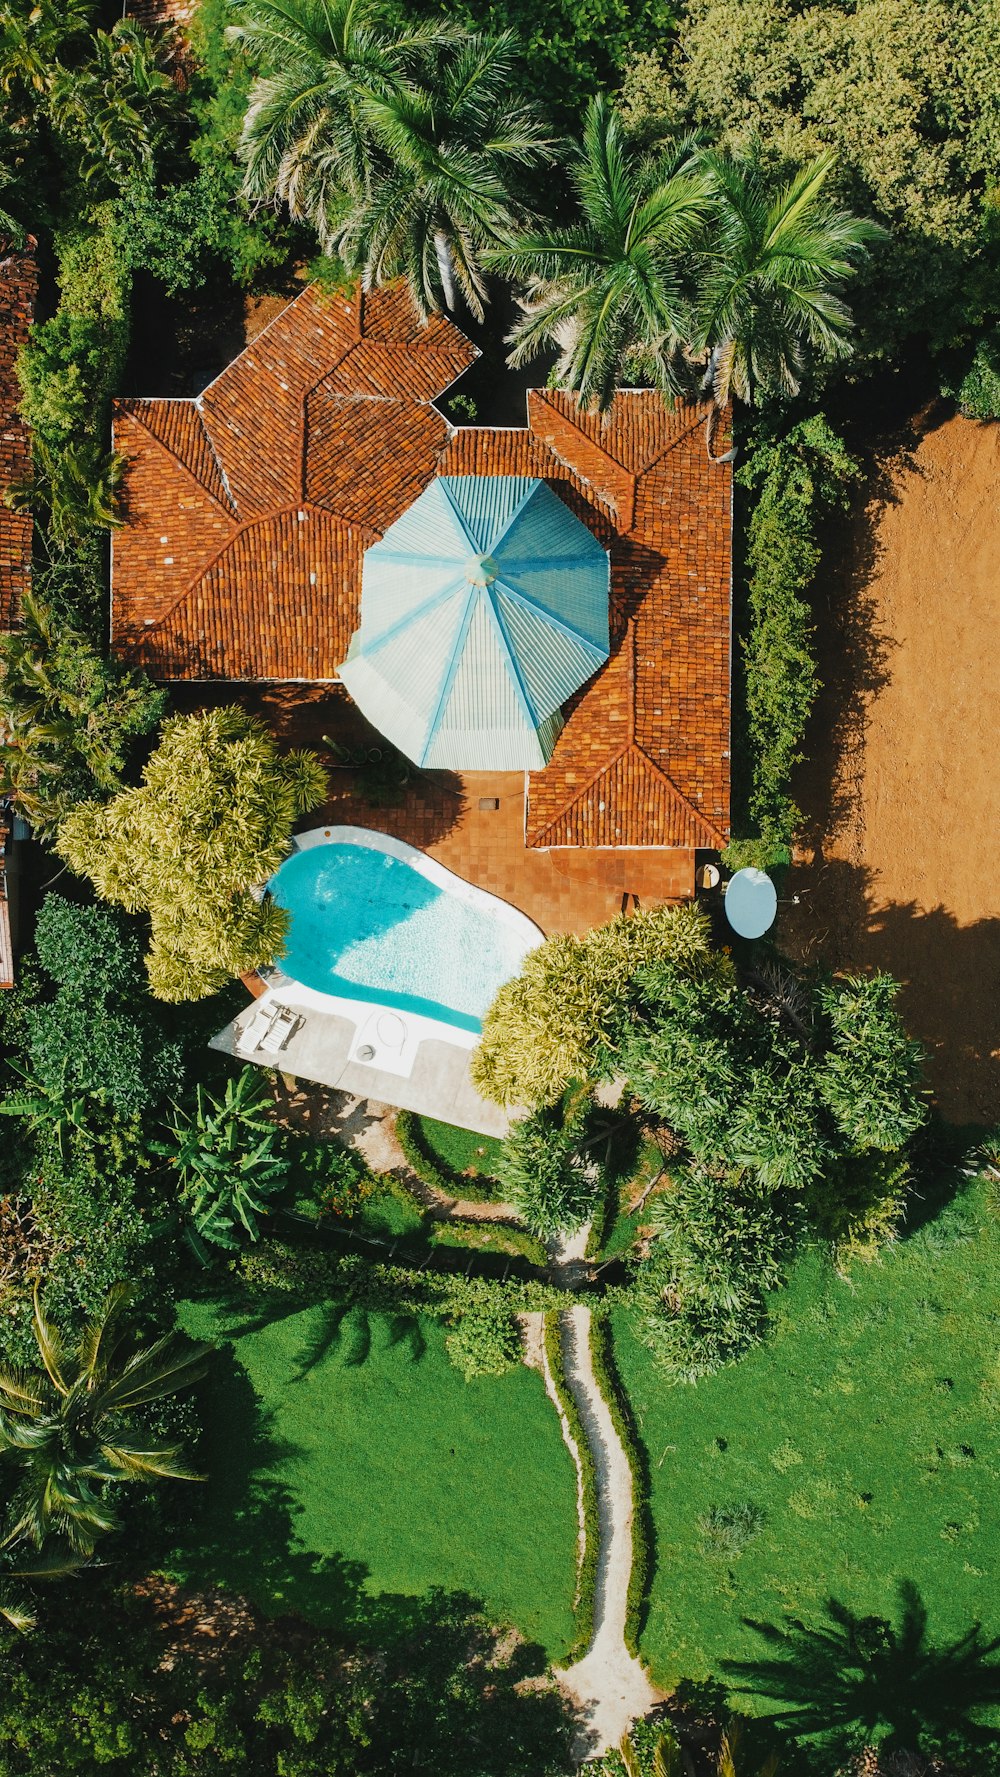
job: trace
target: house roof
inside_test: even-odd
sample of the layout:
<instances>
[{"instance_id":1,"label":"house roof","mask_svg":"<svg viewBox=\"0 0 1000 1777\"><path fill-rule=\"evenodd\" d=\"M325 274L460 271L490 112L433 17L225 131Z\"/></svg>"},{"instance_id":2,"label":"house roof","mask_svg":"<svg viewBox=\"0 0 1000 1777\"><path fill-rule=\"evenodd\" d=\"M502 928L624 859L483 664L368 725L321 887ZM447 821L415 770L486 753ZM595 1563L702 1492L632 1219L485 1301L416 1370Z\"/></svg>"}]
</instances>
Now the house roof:
<instances>
[{"instance_id":1,"label":"house roof","mask_svg":"<svg viewBox=\"0 0 1000 1777\"><path fill-rule=\"evenodd\" d=\"M460 771L541 769L548 761L561 724L560 709L609 657L609 557L593 534L543 480L519 476L438 476L364 556L359 626L339 675L361 710L386 738L420 765Z\"/></svg>"},{"instance_id":2,"label":"house roof","mask_svg":"<svg viewBox=\"0 0 1000 1777\"><path fill-rule=\"evenodd\" d=\"M572 396L530 390L527 428L451 427L432 402L474 360L474 349L454 325L439 315L420 325L398 286L349 299L323 297L313 286L304 292L198 397L188 400L129 400L115 405L114 445L126 457L127 526L114 537L112 637L119 652L167 680L335 680L358 621L364 555L437 476L529 477L546 481L611 554L610 659L571 699L549 764L531 776L526 827L528 845L717 846L729 830L731 470L710 460L704 441L705 408L680 403L669 413L655 392L622 391L606 417L581 412Z\"/></svg>"},{"instance_id":3,"label":"house roof","mask_svg":"<svg viewBox=\"0 0 1000 1777\"><path fill-rule=\"evenodd\" d=\"M31 470L30 433L17 414L20 392L16 371L17 354L26 340L34 313L38 279L33 240L22 250L14 249L8 240L0 236L0 497L11 485L29 478ZM21 597L30 587L32 539L32 520L30 514L13 513L0 502L0 629L8 629L19 623Z\"/></svg>"}]
</instances>

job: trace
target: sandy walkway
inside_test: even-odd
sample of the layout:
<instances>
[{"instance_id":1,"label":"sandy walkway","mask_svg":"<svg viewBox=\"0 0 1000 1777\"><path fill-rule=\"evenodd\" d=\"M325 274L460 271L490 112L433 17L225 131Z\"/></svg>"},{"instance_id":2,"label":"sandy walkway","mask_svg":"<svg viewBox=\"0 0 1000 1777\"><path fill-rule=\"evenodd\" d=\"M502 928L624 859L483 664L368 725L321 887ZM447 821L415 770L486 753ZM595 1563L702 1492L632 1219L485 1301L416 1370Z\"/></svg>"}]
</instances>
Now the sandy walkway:
<instances>
[{"instance_id":1,"label":"sandy walkway","mask_svg":"<svg viewBox=\"0 0 1000 1777\"><path fill-rule=\"evenodd\" d=\"M557 1674L564 1688L583 1710L585 1723L579 1750L582 1756L595 1756L615 1745L637 1717L646 1715L661 1699L638 1660L628 1653L624 1642L628 1589L632 1564L632 1477L628 1459L594 1375L590 1346L590 1310L577 1305L561 1316L566 1374L594 1457L597 1479L600 1540L593 1639L583 1659Z\"/></svg>"},{"instance_id":2,"label":"sandy walkway","mask_svg":"<svg viewBox=\"0 0 1000 1777\"><path fill-rule=\"evenodd\" d=\"M912 448L881 465L881 489L846 540L846 549L817 600L817 636L824 687L806 744L812 764L802 772L796 794L809 819L809 837L794 887L803 892L802 906L782 913L781 939L788 947L843 967L884 967L904 982L903 1009L909 1025L930 1050L930 1075L942 1112L953 1121L1000 1121L1000 873L992 849L1000 824L1000 749L996 737L995 645L1000 579L1000 429L952 417L915 438Z\"/></svg>"}]
</instances>

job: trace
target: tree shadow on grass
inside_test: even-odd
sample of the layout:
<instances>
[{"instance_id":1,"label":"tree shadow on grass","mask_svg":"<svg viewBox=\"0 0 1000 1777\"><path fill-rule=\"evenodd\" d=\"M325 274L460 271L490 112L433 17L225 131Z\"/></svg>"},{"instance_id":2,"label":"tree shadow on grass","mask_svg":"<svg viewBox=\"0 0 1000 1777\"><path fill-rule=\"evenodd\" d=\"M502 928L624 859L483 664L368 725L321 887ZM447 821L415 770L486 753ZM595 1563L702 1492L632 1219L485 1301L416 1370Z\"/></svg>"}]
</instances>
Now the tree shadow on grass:
<instances>
[{"instance_id":1,"label":"tree shadow on grass","mask_svg":"<svg viewBox=\"0 0 1000 1777\"><path fill-rule=\"evenodd\" d=\"M369 1361L374 1345L373 1328L378 1321L385 1325L390 1348L408 1344L412 1361L420 1362L426 1354L427 1345L418 1314L397 1307L371 1308L349 1295L304 1303L281 1291L254 1298L252 1304L245 1295L234 1290L221 1296L214 1291L210 1300L224 1315L224 1323L217 1330L217 1336L230 1340L256 1335L277 1323L294 1318L310 1310L310 1328L303 1333L294 1380L302 1381L334 1352L338 1350L346 1367L360 1367Z\"/></svg>"},{"instance_id":2,"label":"tree shadow on grass","mask_svg":"<svg viewBox=\"0 0 1000 1777\"><path fill-rule=\"evenodd\" d=\"M194 1500L165 1568L187 1588L202 1593L224 1592L247 1598L267 1618L300 1619L347 1645L378 1653L383 1679L377 1709L377 1743L358 1769L380 1773L425 1770L441 1777L541 1777L570 1770L569 1745L575 1719L563 1696L541 1682L548 1662L541 1646L501 1633L484 1618L482 1601L469 1595L434 1589L421 1596L366 1591L367 1565L336 1552L318 1555L300 1547L294 1526L300 1509L291 1490L266 1471L295 1452L275 1437L272 1420L231 1349L219 1348L203 1388L204 1439L198 1458L209 1480Z\"/></svg>"},{"instance_id":3,"label":"tree shadow on grass","mask_svg":"<svg viewBox=\"0 0 1000 1777\"><path fill-rule=\"evenodd\" d=\"M835 1598L826 1602L826 1624L814 1628L790 1618L786 1627L744 1619L767 1643L771 1654L758 1660L722 1662L732 1690L780 1704L771 1719L798 1737L810 1737L837 1761L872 1743L894 1750L942 1756L975 1769L978 1777L1000 1770L1000 1638L987 1640L977 1622L951 1642L932 1643L928 1635L928 1614L916 1584L904 1580L899 1586L900 1610L897 1624L877 1616L859 1616Z\"/></svg>"}]
</instances>

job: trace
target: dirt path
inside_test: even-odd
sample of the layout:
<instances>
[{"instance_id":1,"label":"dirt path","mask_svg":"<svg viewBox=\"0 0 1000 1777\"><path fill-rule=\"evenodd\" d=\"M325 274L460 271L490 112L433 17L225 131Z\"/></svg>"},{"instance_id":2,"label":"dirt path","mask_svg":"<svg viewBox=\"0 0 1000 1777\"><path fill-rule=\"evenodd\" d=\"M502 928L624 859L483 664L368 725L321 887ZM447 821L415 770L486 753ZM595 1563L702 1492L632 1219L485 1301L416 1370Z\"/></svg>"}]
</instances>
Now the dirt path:
<instances>
[{"instance_id":1,"label":"dirt path","mask_svg":"<svg viewBox=\"0 0 1000 1777\"><path fill-rule=\"evenodd\" d=\"M801 907L783 909L780 940L794 952L844 968L884 967L903 982L903 1015L929 1050L929 1073L942 1113L956 1122L1000 1120L1000 873L992 849L1000 824L1000 763L995 735L995 647L1000 529L1000 428L931 414L908 447L874 463L875 496L844 538L843 559L834 564L817 600L817 641L824 688L806 739L810 759L794 789L809 823L794 886L802 895Z\"/></svg>"},{"instance_id":2,"label":"dirt path","mask_svg":"<svg viewBox=\"0 0 1000 1777\"><path fill-rule=\"evenodd\" d=\"M583 1711L584 1722L579 1749L581 1756L594 1757L616 1745L630 1725L662 1700L639 1661L627 1651L624 1639L629 1584L632 1566L632 1476L629 1462L594 1374L590 1344L591 1311L576 1305L561 1316L564 1360L568 1384L577 1405L594 1459L597 1483L600 1536L593 1639L582 1660L556 1674L563 1686Z\"/></svg>"}]
</instances>

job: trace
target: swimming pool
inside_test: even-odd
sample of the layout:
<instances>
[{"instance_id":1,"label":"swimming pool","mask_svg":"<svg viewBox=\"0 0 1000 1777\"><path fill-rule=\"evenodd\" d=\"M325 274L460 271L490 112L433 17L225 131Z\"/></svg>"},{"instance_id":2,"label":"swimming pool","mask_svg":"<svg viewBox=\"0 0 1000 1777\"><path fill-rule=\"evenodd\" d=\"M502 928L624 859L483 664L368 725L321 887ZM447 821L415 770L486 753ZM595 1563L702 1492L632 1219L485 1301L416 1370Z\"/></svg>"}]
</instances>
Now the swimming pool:
<instances>
[{"instance_id":1,"label":"swimming pool","mask_svg":"<svg viewBox=\"0 0 1000 1777\"><path fill-rule=\"evenodd\" d=\"M475 1033L500 986L519 971L523 957L543 939L540 929L516 909L459 878L422 853L386 835L347 827L315 830L298 836L296 850L281 866L269 885L274 900L292 915L286 953L278 966L294 981L321 993L420 1014Z\"/></svg>"}]
</instances>

